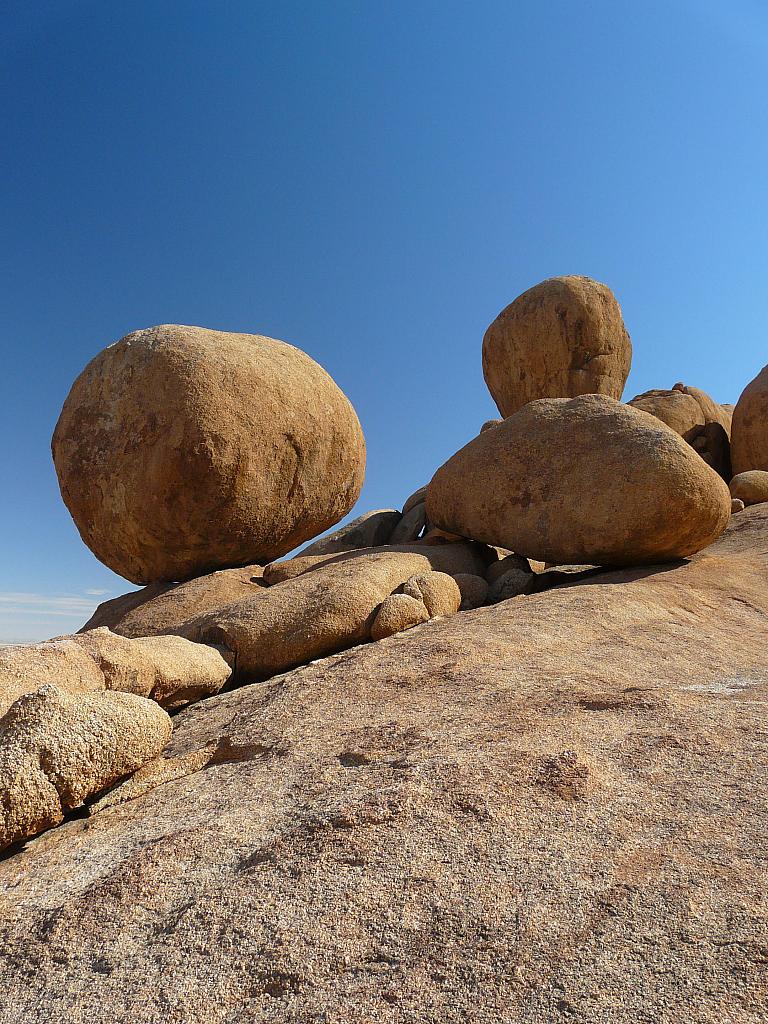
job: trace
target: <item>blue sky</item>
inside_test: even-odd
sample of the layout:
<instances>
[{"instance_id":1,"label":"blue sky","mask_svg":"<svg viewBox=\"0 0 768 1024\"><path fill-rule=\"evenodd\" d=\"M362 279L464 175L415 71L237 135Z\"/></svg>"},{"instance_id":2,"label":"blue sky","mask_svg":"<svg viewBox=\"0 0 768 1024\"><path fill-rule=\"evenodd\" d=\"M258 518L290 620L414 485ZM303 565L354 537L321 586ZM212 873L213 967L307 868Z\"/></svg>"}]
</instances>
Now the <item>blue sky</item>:
<instances>
[{"instance_id":1,"label":"blue sky","mask_svg":"<svg viewBox=\"0 0 768 1024\"><path fill-rule=\"evenodd\" d=\"M330 371L357 407L369 446L367 482L356 511L399 504L496 411L481 378L481 340L485 327L514 296L546 276L581 272L607 282L618 295L635 348L627 396L682 380L732 402L766 359L768 15L748 0L636 2L343 2L135 1L4 3L0 43L2 286L0 640L40 638L77 629L98 600L132 589L89 555L61 502L49 453L50 435L71 382L94 353L131 330L168 321L271 335L301 346Z\"/></svg>"}]
</instances>

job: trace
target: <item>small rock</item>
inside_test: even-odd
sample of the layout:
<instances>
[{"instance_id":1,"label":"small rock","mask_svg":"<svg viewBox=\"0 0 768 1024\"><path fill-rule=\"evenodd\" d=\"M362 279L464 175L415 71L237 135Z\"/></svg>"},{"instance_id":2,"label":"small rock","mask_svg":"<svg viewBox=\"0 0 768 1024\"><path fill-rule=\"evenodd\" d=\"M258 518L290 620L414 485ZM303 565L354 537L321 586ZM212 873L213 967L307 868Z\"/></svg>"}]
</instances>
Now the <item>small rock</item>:
<instances>
[{"instance_id":1,"label":"small rock","mask_svg":"<svg viewBox=\"0 0 768 1024\"><path fill-rule=\"evenodd\" d=\"M738 498L733 498L731 501L731 513L736 514L744 510L745 506L744 501Z\"/></svg>"},{"instance_id":2,"label":"small rock","mask_svg":"<svg viewBox=\"0 0 768 1024\"><path fill-rule=\"evenodd\" d=\"M377 641L408 629L414 626L429 620L430 614L422 601L407 594L391 594L382 603L371 628L371 639Z\"/></svg>"},{"instance_id":3,"label":"small rock","mask_svg":"<svg viewBox=\"0 0 768 1024\"><path fill-rule=\"evenodd\" d=\"M758 470L751 470L738 474L732 478L729 485L730 492L733 498L741 500L745 506L768 502L768 471Z\"/></svg>"},{"instance_id":4,"label":"small rock","mask_svg":"<svg viewBox=\"0 0 768 1024\"><path fill-rule=\"evenodd\" d=\"M460 589L453 577L437 570L411 576L403 586L403 593L422 601L431 617L451 615L458 611L461 603L462 597Z\"/></svg>"}]
</instances>

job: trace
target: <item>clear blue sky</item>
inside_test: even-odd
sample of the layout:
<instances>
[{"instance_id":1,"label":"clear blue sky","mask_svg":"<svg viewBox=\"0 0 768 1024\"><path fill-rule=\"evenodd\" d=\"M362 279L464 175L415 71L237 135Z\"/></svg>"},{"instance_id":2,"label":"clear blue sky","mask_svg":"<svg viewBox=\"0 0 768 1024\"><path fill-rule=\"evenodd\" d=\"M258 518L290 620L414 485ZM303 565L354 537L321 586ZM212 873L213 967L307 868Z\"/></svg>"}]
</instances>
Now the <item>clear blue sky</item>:
<instances>
[{"instance_id":1,"label":"clear blue sky","mask_svg":"<svg viewBox=\"0 0 768 1024\"><path fill-rule=\"evenodd\" d=\"M86 551L60 499L49 452L51 430L73 378L99 349L134 329L168 321L265 334L296 343L324 365L353 400L363 424L369 451L367 482L357 509L398 505L496 411L481 378L481 340L485 327L512 298L540 279L557 274L584 273L609 283L621 302L636 354L626 396L683 380L733 402L766 358L768 16L764 4L742 0L540 2L260 2L256 0L133 0L129 2L2 3L2 190L2 500L0 504L0 640L40 638L77 629L97 601L131 589Z\"/></svg>"}]
</instances>

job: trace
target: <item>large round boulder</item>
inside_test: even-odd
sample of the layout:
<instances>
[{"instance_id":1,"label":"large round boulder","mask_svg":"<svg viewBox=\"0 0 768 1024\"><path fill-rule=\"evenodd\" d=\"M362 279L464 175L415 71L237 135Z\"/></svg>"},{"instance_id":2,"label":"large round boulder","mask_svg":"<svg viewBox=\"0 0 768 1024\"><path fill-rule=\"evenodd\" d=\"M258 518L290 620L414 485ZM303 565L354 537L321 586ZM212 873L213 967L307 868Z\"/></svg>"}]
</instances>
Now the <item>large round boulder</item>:
<instances>
[{"instance_id":1,"label":"large round boulder","mask_svg":"<svg viewBox=\"0 0 768 1024\"><path fill-rule=\"evenodd\" d=\"M766 366L746 388L739 399L733 412L731 436L731 455L732 469L734 476L750 470L768 470L768 366Z\"/></svg>"},{"instance_id":2,"label":"large round boulder","mask_svg":"<svg viewBox=\"0 0 768 1024\"><path fill-rule=\"evenodd\" d=\"M584 276L564 276L545 280L522 294L503 310L486 331L483 342L483 371L487 385L502 415L508 417L528 402L543 398L573 397L589 393L600 393L616 399L620 399L630 368L632 349L617 300L607 286Z\"/></svg>"},{"instance_id":3,"label":"large round boulder","mask_svg":"<svg viewBox=\"0 0 768 1024\"><path fill-rule=\"evenodd\" d=\"M440 528L554 564L626 565L670 561L689 555L713 542L730 520L730 495L726 484L674 431L653 416L603 396L589 395L571 399L547 399L530 403L495 428L477 436L438 470L427 489L428 518Z\"/></svg>"},{"instance_id":4,"label":"large round boulder","mask_svg":"<svg viewBox=\"0 0 768 1024\"><path fill-rule=\"evenodd\" d=\"M53 436L52 449L62 495L85 543L106 566L135 583L185 580L220 568L271 561L337 523L355 504L364 479L365 443L354 407L319 364L297 348L272 338L165 324L130 334L97 355L77 378L67 398Z\"/></svg>"}]
</instances>

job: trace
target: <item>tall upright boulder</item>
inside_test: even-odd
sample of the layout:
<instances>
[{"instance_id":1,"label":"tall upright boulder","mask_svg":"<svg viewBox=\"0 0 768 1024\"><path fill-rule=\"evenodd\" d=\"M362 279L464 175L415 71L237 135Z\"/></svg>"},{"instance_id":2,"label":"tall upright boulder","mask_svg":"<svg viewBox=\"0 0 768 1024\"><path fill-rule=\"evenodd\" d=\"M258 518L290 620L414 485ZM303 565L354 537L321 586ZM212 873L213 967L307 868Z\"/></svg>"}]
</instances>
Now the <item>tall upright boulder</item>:
<instances>
[{"instance_id":1,"label":"tall upright boulder","mask_svg":"<svg viewBox=\"0 0 768 1024\"><path fill-rule=\"evenodd\" d=\"M752 470L768 470L768 365L747 386L739 399L733 412L731 435L731 457L733 474L737 475Z\"/></svg>"},{"instance_id":2,"label":"tall upright boulder","mask_svg":"<svg viewBox=\"0 0 768 1024\"><path fill-rule=\"evenodd\" d=\"M653 416L603 396L587 395L572 399L547 399L530 403L495 428L478 435L437 471L427 489L428 518L441 528L485 543L503 546L525 556L556 564L625 565L670 561L690 555L716 540L730 518L730 495L726 484L674 431Z\"/></svg>"},{"instance_id":3,"label":"tall upright boulder","mask_svg":"<svg viewBox=\"0 0 768 1024\"><path fill-rule=\"evenodd\" d=\"M487 386L503 417L510 416L528 402L543 398L575 397L586 393L599 393L615 399L620 399L630 369L632 349L617 300L607 286L584 276L563 276L545 280L522 294L503 310L486 331L483 342L483 370Z\"/></svg>"},{"instance_id":4,"label":"tall upright boulder","mask_svg":"<svg viewBox=\"0 0 768 1024\"><path fill-rule=\"evenodd\" d=\"M67 398L53 436L52 449L62 495L85 543L109 568L135 583L185 580L219 568L271 561L338 522L355 504L364 479L365 445L360 423L349 400L318 364L297 348L272 338L165 324L130 334L97 355L77 378Z\"/></svg>"}]
</instances>

